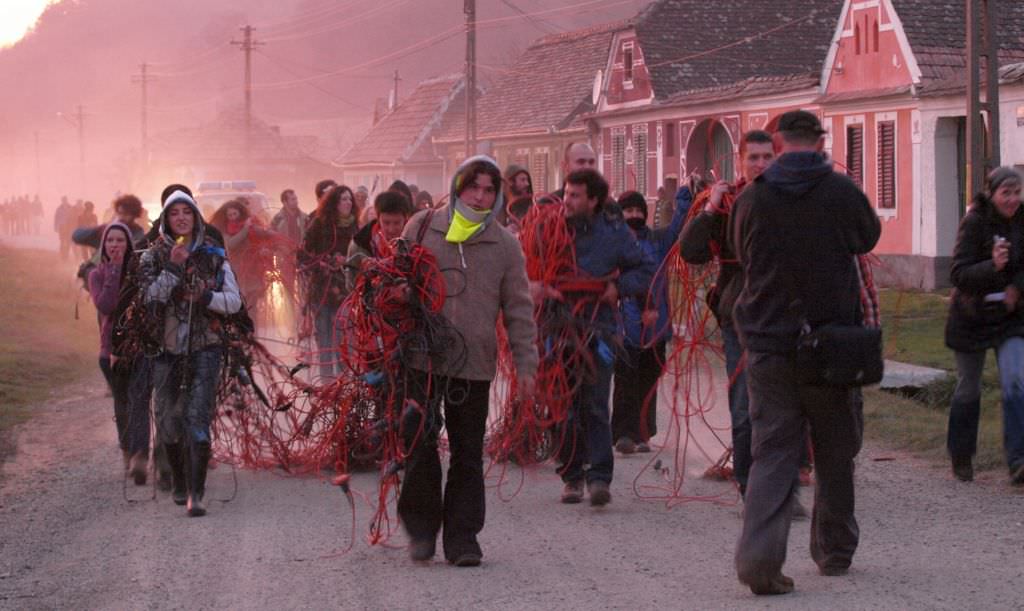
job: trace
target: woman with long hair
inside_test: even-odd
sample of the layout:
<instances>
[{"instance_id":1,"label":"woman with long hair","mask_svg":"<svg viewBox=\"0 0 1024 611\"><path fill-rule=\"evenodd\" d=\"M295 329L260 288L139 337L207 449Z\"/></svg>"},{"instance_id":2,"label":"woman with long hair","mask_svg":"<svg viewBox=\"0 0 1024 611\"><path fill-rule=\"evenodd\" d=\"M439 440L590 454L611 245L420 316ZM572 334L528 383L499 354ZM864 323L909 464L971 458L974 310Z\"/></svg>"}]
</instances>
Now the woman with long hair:
<instances>
[{"instance_id":1,"label":"woman with long hair","mask_svg":"<svg viewBox=\"0 0 1024 611\"><path fill-rule=\"evenodd\" d=\"M237 280L245 303L250 310L256 309L266 295L270 282L269 276L274 270L273 250L275 235L272 231L264 227L261 221L250 213L245 201L239 198L224 203L211 217L210 223L223 233L227 253L234 263Z\"/></svg>"},{"instance_id":2,"label":"woman with long hair","mask_svg":"<svg viewBox=\"0 0 1024 611\"><path fill-rule=\"evenodd\" d=\"M309 228L297 255L300 267L307 278L309 287L306 306L307 315L313 318L321 375L325 378L333 378L340 369L340 360L334 336L334 322L338 309L346 294L344 270L349 244L359 229L358 216L354 194L350 188L344 185L338 185L325 192L311 218Z\"/></svg>"}]
</instances>

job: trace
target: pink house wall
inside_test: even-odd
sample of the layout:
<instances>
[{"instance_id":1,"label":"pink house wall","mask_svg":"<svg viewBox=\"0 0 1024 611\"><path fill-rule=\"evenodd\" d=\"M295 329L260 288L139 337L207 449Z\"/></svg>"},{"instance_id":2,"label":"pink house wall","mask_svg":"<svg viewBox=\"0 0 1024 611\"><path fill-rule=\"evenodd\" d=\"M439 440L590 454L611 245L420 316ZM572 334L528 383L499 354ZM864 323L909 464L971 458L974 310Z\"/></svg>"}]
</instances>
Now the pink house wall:
<instances>
[{"instance_id":1,"label":"pink house wall","mask_svg":"<svg viewBox=\"0 0 1024 611\"><path fill-rule=\"evenodd\" d=\"M885 89L912 84L912 76L892 22L883 3L879 2L877 6L858 8L858 3L853 3L844 21L843 34L840 40L828 85L827 94Z\"/></svg>"},{"instance_id":2,"label":"pink house wall","mask_svg":"<svg viewBox=\"0 0 1024 611\"><path fill-rule=\"evenodd\" d=\"M643 53L634 35L630 34L616 38L617 47L613 51L612 68L608 80L608 88L605 94L607 104L614 105L649 99L652 93L652 87L649 74L644 62ZM632 46L633 60L633 76L632 81L626 83L624 62L626 49Z\"/></svg>"}]
</instances>

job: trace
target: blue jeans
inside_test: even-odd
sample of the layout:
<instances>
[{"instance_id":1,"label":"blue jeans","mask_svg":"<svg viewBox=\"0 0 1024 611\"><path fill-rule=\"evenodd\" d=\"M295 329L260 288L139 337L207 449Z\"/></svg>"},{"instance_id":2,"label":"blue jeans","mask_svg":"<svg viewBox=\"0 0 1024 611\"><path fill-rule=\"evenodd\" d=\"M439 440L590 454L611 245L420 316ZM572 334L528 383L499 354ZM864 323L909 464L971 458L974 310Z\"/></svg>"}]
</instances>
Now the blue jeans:
<instances>
[{"instance_id":1,"label":"blue jeans","mask_svg":"<svg viewBox=\"0 0 1024 611\"><path fill-rule=\"evenodd\" d=\"M161 444L179 444L186 441L191 445L211 443L210 431L219 381L223 349L219 346L211 346L187 355L162 355L154 359L152 372L155 395L155 416L157 423L157 438Z\"/></svg>"},{"instance_id":2,"label":"blue jeans","mask_svg":"<svg viewBox=\"0 0 1024 611\"><path fill-rule=\"evenodd\" d=\"M320 366L321 377L327 380L333 380L341 370L340 353L338 349L338 339L336 335L334 323L336 315L340 306L336 305L322 304L316 310L314 321L318 351L316 361Z\"/></svg>"},{"instance_id":3,"label":"blue jeans","mask_svg":"<svg viewBox=\"0 0 1024 611\"><path fill-rule=\"evenodd\" d=\"M749 414L749 398L747 384L746 367L740 368L744 351L737 334L731 327L722 327L722 331L726 361L726 372L731 383L728 390L728 396L732 435L734 476L742 492L746 489L751 463L751 447L752 427Z\"/></svg>"},{"instance_id":4,"label":"blue jeans","mask_svg":"<svg viewBox=\"0 0 1024 611\"><path fill-rule=\"evenodd\" d=\"M609 407L610 389L614 364L606 364L594 353L596 375L594 380L585 380L575 394L566 423L559 454L561 464L559 472L564 482L579 482L585 478L588 483L597 480L611 483L614 463ZM589 463L589 469L584 470L584 463Z\"/></svg>"},{"instance_id":5,"label":"blue jeans","mask_svg":"<svg viewBox=\"0 0 1024 611\"><path fill-rule=\"evenodd\" d=\"M980 414L981 381L986 355L986 351L970 353L955 352L958 380L951 405L947 441L948 450L953 457L970 457L976 453L978 426ZM1004 443L1007 463L1011 470L1024 464L1024 338L1012 337L1005 340L996 350L1002 396Z\"/></svg>"}]
</instances>

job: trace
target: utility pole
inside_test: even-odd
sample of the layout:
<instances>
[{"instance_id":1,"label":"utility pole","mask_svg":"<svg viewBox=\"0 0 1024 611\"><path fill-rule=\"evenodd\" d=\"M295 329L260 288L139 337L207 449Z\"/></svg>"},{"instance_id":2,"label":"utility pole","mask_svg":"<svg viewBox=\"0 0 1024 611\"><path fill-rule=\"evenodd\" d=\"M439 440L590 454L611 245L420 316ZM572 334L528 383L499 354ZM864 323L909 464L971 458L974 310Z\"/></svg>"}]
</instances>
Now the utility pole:
<instances>
[{"instance_id":1,"label":"utility pole","mask_svg":"<svg viewBox=\"0 0 1024 611\"><path fill-rule=\"evenodd\" d=\"M148 83L155 78L148 71L148 64L144 61L140 66L140 74L132 76L132 82L141 84L141 143L142 157L145 164L149 163L148 136L148 117L147 113L148 101Z\"/></svg>"},{"instance_id":2,"label":"utility pole","mask_svg":"<svg viewBox=\"0 0 1024 611\"><path fill-rule=\"evenodd\" d=\"M965 192L969 198L982 189L988 172L1000 165L1000 130L998 42L996 34L998 0L965 0L968 67L966 136L968 151L967 186ZM985 94L982 102L982 78L984 72ZM987 117L987 131L985 119L983 111Z\"/></svg>"},{"instance_id":3,"label":"utility pole","mask_svg":"<svg viewBox=\"0 0 1024 611\"><path fill-rule=\"evenodd\" d=\"M252 51L265 43L253 40L252 34L254 30L253 26L247 25L239 29L243 32L243 41L238 41L232 40L231 44L239 47L245 54L245 72L244 76L245 104L245 154L248 162L250 151L252 120Z\"/></svg>"},{"instance_id":4,"label":"utility pole","mask_svg":"<svg viewBox=\"0 0 1024 611\"><path fill-rule=\"evenodd\" d=\"M399 77L399 72L396 68L393 75L393 108L397 108L399 101L399 83L401 79Z\"/></svg>"},{"instance_id":5,"label":"utility pole","mask_svg":"<svg viewBox=\"0 0 1024 611\"><path fill-rule=\"evenodd\" d=\"M464 9L466 20L467 41L465 75L466 117L465 154L467 158L475 154L477 134L476 83L476 0L465 0Z\"/></svg>"},{"instance_id":6,"label":"utility pole","mask_svg":"<svg viewBox=\"0 0 1024 611\"><path fill-rule=\"evenodd\" d=\"M80 189L84 188L85 180L86 176L85 167L84 127L85 115L82 104L76 107L76 113L70 116L62 112L56 114L73 126L77 128L79 149L80 173Z\"/></svg>"}]
</instances>

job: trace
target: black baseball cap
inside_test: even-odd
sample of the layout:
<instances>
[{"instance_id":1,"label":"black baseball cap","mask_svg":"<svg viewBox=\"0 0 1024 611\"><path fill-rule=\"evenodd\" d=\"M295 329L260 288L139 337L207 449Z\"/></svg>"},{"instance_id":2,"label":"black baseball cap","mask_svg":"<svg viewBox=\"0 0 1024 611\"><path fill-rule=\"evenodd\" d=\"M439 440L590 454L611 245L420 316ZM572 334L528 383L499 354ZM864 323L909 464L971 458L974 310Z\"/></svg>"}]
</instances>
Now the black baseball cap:
<instances>
[{"instance_id":1,"label":"black baseball cap","mask_svg":"<svg viewBox=\"0 0 1024 611\"><path fill-rule=\"evenodd\" d=\"M819 136L826 133L816 115L807 111L801 110L795 110L784 113L779 120L777 129L781 132L799 132L812 133Z\"/></svg>"}]
</instances>

